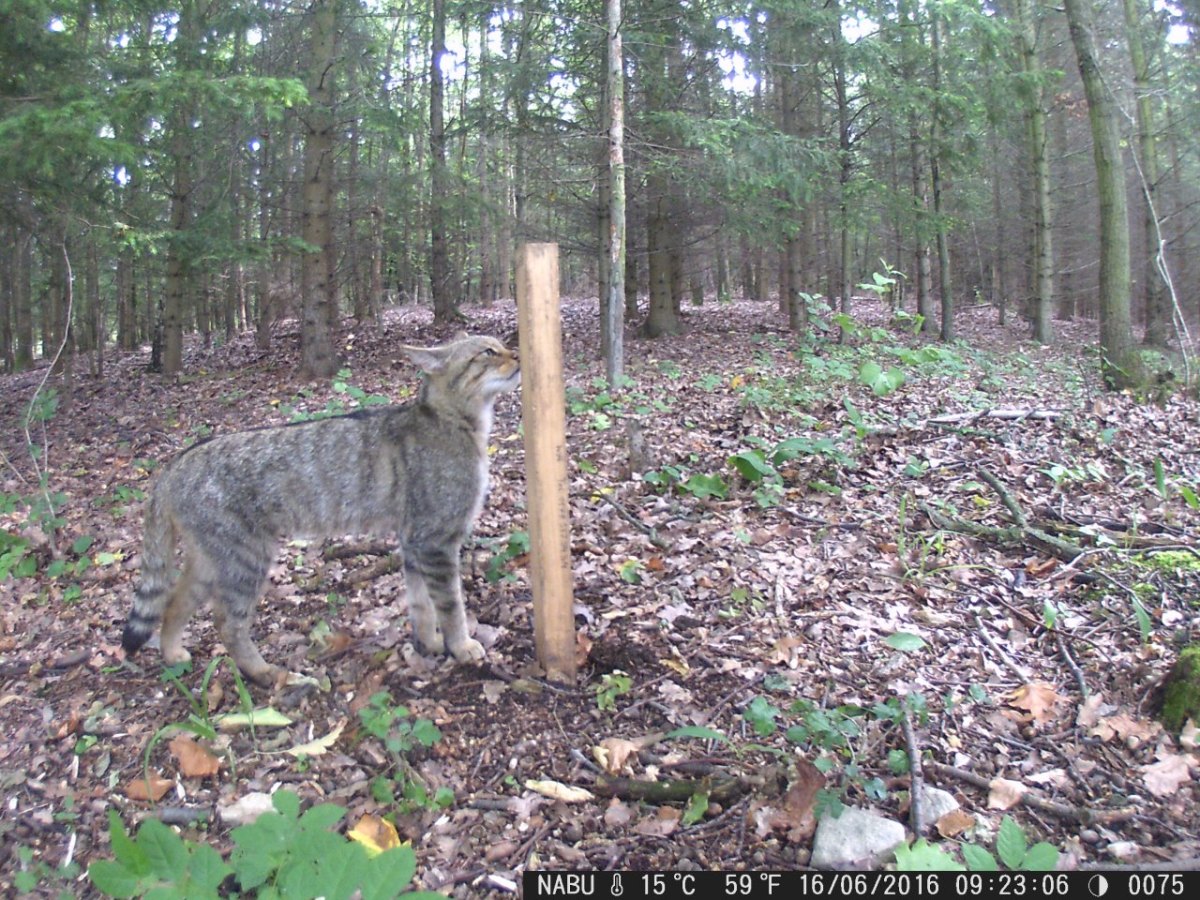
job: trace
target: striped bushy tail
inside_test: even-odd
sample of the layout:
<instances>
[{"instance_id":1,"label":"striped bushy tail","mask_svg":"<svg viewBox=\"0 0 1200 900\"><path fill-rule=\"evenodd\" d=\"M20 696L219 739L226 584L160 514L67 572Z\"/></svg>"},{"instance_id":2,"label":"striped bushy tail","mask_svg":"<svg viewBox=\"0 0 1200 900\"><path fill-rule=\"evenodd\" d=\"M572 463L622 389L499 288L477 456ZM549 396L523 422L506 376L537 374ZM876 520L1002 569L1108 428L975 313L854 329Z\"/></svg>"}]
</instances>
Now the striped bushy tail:
<instances>
[{"instance_id":1,"label":"striped bushy tail","mask_svg":"<svg viewBox=\"0 0 1200 900\"><path fill-rule=\"evenodd\" d=\"M168 596L174 580L174 529L154 493L147 504L144 520L140 581L134 592L133 604L122 635L122 645L128 654L133 654L149 640L161 621Z\"/></svg>"}]
</instances>

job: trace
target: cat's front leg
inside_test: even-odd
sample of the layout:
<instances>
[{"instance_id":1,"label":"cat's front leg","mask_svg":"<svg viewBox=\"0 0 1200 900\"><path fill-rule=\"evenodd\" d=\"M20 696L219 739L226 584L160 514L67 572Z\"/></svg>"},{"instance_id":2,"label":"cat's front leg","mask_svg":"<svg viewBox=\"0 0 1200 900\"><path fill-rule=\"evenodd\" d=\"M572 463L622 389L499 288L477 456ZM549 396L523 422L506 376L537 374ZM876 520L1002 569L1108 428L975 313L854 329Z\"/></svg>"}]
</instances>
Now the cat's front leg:
<instances>
[{"instance_id":1,"label":"cat's front leg","mask_svg":"<svg viewBox=\"0 0 1200 900\"><path fill-rule=\"evenodd\" d=\"M423 580L439 626L446 650L459 662L468 663L481 661L486 655L483 645L469 636L463 601L457 547L427 551L413 556L412 566Z\"/></svg>"}]
</instances>

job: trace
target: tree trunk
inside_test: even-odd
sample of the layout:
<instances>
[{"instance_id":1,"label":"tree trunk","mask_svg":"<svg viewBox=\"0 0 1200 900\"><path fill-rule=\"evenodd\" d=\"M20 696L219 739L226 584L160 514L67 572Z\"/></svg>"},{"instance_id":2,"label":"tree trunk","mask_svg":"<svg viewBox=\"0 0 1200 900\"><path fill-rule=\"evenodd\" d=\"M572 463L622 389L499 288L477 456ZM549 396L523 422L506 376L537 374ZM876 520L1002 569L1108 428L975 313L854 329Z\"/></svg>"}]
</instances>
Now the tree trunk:
<instances>
[{"instance_id":1,"label":"tree trunk","mask_svg":"<svg viewBox=\"0 0 1200 900\"><path fill-rule=\"evenodd\" d=\"M1085 92L1092 135L1099 201L1099 286L1098 290L1102 376L1110 389L1120 389L1130 385L1129 357L1132 344L1130 301L1130 241L1126 191L1117 108L1107 88L1100 68L1095 36L1091 0L1065 0L1065 10Z\"/></svg>"},{"instance_id":2,"label":"tree trunk","mask_svg":"<svg viewBox=\"0 0 1200 900\"><path fill-rule=\"evenodd\" d=\"M1051 181L1041 64L1037 53L1035 25L1028 0L1015 0L1023 73L1026 79L1025 117L1032 173L1034 207L1032 260L1033 282L1033 303L1032 314L1033 338L1044 345L1054 339L1053 324L1054 306L1053 285L1054 263L1052 235Z\"/></svg>"},{"instance_id":3,"label":"tree trunk","mask_svg":"<svg viewBox=\"0 0 1200 900\"><path fill-rule=\"evenodd\" d=\"M302 236L309 249L303 256L301 267L301 372L307 378L327 378L336 373L340 364L334 352L330 324L336 305L335 261L332 226L334 117L333 112L333 82L337 48L339 0L315 0L311 21L310 65L307 82L310 104L307 115L302 206Z\"/></svg>"},{"instance_id":4,"label":"tree trunk","mask_svg":"<svg viewBox=\"0 0 1200 900\"><path fill-rule=\"evenodd\" d=\"M607 100L607 141L606 166L608 210L605 217L607 228L603 249L607 276L601 312L601 342L609 386L619 387L624 368L624 325L626 233L624 138L624 83L621 23L622 19L622 0L606 0L607 32L607 73L605 84Z\"/></svg>"},{"instance_id":5,"label":"tree trunk","mask_svg":"<svg viewBox=\"0 0 1200 900\"><path fill-rule=\"evenodd\" d=\"M1143 294L1145 330L1143 340L1147 346L1165 347L1173 331L1173 313L1159 265L1165 263L1160 245L1160 216L1157 210L1158 184L1160 177L1155 117L1152 95L1153 88L1142 30L1143 10L1138 0L1123 0L1127 40L1133 72L1138 136L1138 152L1141 166L1142 192L1144 203L1144 240L1145 258L1140 280Z\"/></svg>"},{"instance_id":6,"label":"tree trunk","mask_svg":"<svg viewBox=\"0 0 1200 900\"><path fill-rule=\"evenodd\" d=\"M446 138L444 122L444 78L441 68L441 61L446 52L446 27L445 0L433 0L432 9L433 14L429 96L430 102L430 142L431 158L430 235L431 239L430 270L431 289L435 321L446 322L458 319L458 303L453 291L451 280L445 207L448 200L449 183L446 154Z\"/></svg>"},{"instance_id":7,"label":"tree trunk","mask_svg":"<svg viewBox=\"0 0 1200 900\"><path fill-rule=\"evenodd\" d=\"M931 153L930 162L933 205L936 222L936 241L938 261L938 275L941 309L941 325L940 336L942 341L949 342L955 340L954 315L954 304L952 290L947 225L942 199L941 163L943 134L941 105L935 99L931 129ZM940 97L942 85L941 60L941 27L939 18L935 11L931 19L931 39L933 66L933 86L935 98Z\"/></svg>"}]
</instances>

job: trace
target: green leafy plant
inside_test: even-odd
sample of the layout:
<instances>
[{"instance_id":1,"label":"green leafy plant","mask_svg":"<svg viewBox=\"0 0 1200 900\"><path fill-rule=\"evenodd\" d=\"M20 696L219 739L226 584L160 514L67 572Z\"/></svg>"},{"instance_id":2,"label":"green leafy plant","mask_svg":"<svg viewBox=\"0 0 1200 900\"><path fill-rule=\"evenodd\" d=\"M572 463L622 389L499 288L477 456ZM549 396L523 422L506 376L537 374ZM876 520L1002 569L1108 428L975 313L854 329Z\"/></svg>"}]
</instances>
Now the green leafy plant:
<instances>
[{"instance_id":1,"label":"green leafy plant","mask_svg":"<svg viewBox=\"0 0 1200 900\"><path fill-rule=\"evenodd\" d=\"M626 673L620 670L614 670L613 672L602 675L600 683L595 686L597 709L604 711L613 711L616 707L616 699L632 691L633 683L631 677Z\"/></svg>"},{"instance_id":2,"label":"green leafy plant","mask_svg":"<svg viewBox=\"0 0 1200 900\"><path fill-rule=\"evenodd\" d=\"M403 895L419 900L436 900L438 893L407 891L416 869L415 853L409 845L396 847L371 856L363 845L331 830L345 815L346 810L335 804L319 804L302 813L298 796L283 789L272 796L274 810L230 832L235 847L227 862L210 845L184 839L157 819L145 819L134 836L129 835L116 811L108 813L114 859L93 861L87 873L94 888L111 897L153 896L157 900L218 896L231 876L241 895L262 898L324 898L339 900L357 895L366 900L387 900Z\"/></svg>"},{"instance_id":3,"label":"green leafy plant","mask_svg":"<svg viewBox=\"0 0 1200 900\"><path fill-rule=\"evenodd\" d=\"M41 888L46 889L52 884L61 884L61 888L55 895L63 900L71 900L77 893L72 889L73 883L80 873L80 866L73 861L65 866L52 866L42 860L37 859L32 848L20 845L16 851L18 870L13 876L12 884L19 894L30 893Z\"/></svg>"},{"instance_id":4,"label":"green leafy plant","mask_svg":"<svg viewBox=\"0 0 1200 900\"><path fill-rule=\"evenodd\" d=\"M1042 871L1052 871L1056 869L1060 853L1053 845L1043 841L1030 846L1024 829L1009 816L1004 816L997 833L996 844L996 855L1005 868L1011 870ZM986 849L974 844L964 844L961 849L968 868L972 871L996 871L999 867L996 858Z\"/></svg>"},{"instance_id":5,"label":"green leafy plant","mask_svg":"<svg viewBox=\"0 0 1200 900\"><path fill-rule=\"evenodd\" d=\"M296 398L292 403L284 405L281 410L289 416L289 421L294 423L322 419L345 414L356 409L386 405L392 402L388 396L377 394L370 394L350 381L353 372L347 368L342 368L334 375L331 385L331 390L336 396L328 401L323 409L309 412L298 407L299 402L313 395L311 389L303 389L297 393Z\"/></svg>"},{"instance_id":6,"label":"green leafy plant","mask_svg":"<svg viewBox=\"0 0 1200 900\"><path fill-rule=\"evenodd\" d=\"M385 690L372 694L367 705L359 710L359 716L364 732L380 739L390 753L401 756L406 755L418 746L429 748L442 739L442 733L430 719L424 718L413 719L408 708L394 703L391 693Z\"/></svg>"},{"instance_id":7,"label":"green leafy plant","mask_svg":"<svg viewBox=\"0 0 1200 900\"><path fill-rule=\"evenodd\" d=\"M859 371L859 381L868 387L878 396L882 397L893 393L905 384L906 378L904 371L898 368L894 367L885 370L879 363L873 360L869 360L863 363Z\"/></svg>"},{"instance_id":8,"label":"green leafy plant","mask_svg":"<svg viewBox=\"0 0 1200 900\"><path fill-rule=\"evenodd\" d=\"M407 812L417 809L442 809L452 805L455 798L452 790L444 787L431 791L409 763L408 755L419 747L429 749L442 740L442 733L429 718L414 718L408 708L395 703L389 691L380 691L371 696L367 705L358 711L363 732L380 740L392 758L393 768L390 774L376 778L372 785L372 793L378 801L397 805Z\"/></svg>"},{"instance_id":9,"label":"green leafy plant","mask_svg":"<svg viewBox=\"0 0 1200 900\"><path fill-rule=\"evenodd\" d=\"M522 557L530 552L530 538L527 531L513 531L499 549L495 549L497 542L493 542L493 552L487 564L484 574L485 579L488 583L493 584L503 581L512 581L517 577L509 571L508 564L514 560Z\"/></svg>"}]
</instances>

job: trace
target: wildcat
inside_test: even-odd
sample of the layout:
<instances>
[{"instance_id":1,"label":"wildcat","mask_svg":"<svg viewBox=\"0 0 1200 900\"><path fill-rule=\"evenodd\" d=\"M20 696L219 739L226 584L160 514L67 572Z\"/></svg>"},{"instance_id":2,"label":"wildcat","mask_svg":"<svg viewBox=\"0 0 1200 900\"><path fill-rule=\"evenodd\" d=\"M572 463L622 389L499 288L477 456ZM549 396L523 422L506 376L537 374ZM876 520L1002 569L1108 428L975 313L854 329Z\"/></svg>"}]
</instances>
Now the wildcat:
<instances>
[{"instance_id":1,"label":"wildcat","mask_svg":"<svg viewBox=\"0 0 1200 900\"><path fill-rule=\"evenodd\" d=\"M487 488L487 448L495 396L518 386L521 377L517 355L494 338L462 336L450 343L432 348L402 347L403 353L426 373L417 399L409 404L367 408L342 416L219 436L187 448L160 473L146 508L141 576L121 643L130 655L143 645L161 620L161 649L168 665L190 659L181 639L184 626L200 601L209 600L222 642L244 675L263 685L277 684L285 673L262 658L250 635L254 609L281 536L318 538L353 533L396 533L402 551L408 598L415 636L426 652L452 654L460 663L483 659L484 648L468 635L459 574L460 547L482 505ZM182 548L183 570L173 579L176 542Z\"/></svg>"}]
</instances>

